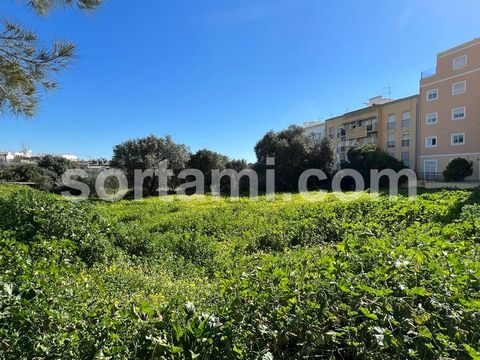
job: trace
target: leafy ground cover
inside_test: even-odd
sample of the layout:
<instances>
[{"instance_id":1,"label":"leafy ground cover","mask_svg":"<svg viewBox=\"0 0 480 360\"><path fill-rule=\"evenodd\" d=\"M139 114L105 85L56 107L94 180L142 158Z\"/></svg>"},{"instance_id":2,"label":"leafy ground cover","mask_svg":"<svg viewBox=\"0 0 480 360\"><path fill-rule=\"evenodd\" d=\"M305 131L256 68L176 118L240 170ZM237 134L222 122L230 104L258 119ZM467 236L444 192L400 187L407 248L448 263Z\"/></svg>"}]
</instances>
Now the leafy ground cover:
<instances>
[{"instance_id":1,"label":"leafy ground cover","mask_svg":"<svg viewBox=\"0 0 480 360\"><path fill-rule=\"evenodd\" d=\"M42 192L10 186L0 186L0 358L11 359L302 359L480 359L480 196L478 192L446 191L422 195L414 199L364 194L341 200L332 195L312 204L296 194L288 203L280 198L274 201L241 199L236 201L201 198L159 200L155 198L138 201L72 203Z\"/></svg>"}]
</instances>

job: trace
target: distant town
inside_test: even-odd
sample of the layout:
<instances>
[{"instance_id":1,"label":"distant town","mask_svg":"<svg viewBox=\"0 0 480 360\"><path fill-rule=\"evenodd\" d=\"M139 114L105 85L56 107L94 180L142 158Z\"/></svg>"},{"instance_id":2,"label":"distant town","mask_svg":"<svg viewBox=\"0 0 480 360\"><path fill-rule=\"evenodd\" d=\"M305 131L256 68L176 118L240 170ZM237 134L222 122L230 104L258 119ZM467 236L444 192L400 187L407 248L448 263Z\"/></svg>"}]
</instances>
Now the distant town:
<instances>
[{"instance_id":1,"label":"distant town","mask_svg":"<svg viewBox=\"0 0 480 360\"><path fill-rule=\"evenodd\" d=\"M36 163L40 159L48 155L69 160L77 168L89 170L96 170L101 171L109 168L110 164L110 160L104 158L92 159L82 159L75 155L69 154L58 154L36 153L26 146L23 146L21 150L17 151L0 150L0 164L4 166L13 165L21 163Z\"/></svg>"}]
</instances>

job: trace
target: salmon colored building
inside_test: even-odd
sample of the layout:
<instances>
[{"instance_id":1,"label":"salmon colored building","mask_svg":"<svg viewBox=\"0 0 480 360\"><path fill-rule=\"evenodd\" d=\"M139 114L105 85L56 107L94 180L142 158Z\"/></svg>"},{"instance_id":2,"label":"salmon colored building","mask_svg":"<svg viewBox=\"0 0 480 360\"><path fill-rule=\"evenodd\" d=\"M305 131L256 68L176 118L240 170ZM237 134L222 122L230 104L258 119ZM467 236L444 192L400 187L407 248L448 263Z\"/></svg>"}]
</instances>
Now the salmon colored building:
<instances>
[{"instance_id":1,"label":"salmon colored building","mask_svg":"<svg viewBox=\"0 0 480 360\"><path fill-rule=\"evenodd\" d=\"M438 54L435 69L422 73L420 84L420 110L418 138L418 171L426 178L441 178L443 172L450 161L455 158L464 158L473 163L474 173L466 180L480 180L480 39L476 39Z\"/></svg>"},{"instance_id":2,"label":"salmon colored building","mask_svg":"<svg viewBox=\"0 0 480 360\"><path fill-rule=\"evenodd\" d=\"M420 178L442 180L444 171L452 159L463 158L473 163L473 174L465 180L480 181L480 38L437 54L436 68L422 73L419 94L396 100L386 99L382 97L372 98L364 108L322 121L304 123L305 133L320 139L328 136L332 141L336 154L336 165L347 159L347 152L349 148L371 143L383 149L416 171ZM322 131L311 132L317 128Z\"/></svg>"}]
</instances>

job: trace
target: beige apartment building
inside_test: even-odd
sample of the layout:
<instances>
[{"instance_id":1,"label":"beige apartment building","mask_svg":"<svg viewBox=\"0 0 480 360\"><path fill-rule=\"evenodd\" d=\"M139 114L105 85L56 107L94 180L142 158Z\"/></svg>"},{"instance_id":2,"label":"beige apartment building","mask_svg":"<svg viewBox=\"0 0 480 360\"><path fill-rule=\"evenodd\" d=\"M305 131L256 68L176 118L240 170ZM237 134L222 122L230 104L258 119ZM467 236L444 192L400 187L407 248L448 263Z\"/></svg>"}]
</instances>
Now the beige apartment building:
<instances>
[{"instance_id":1,"label":"beige apartment building","mask_svg":"<svg viewBox=\"0 0 480 360\"><path fill-rule=\"evenodd\" d=\"M350 148L367 144L374 144L385 150L412 169L416 169L416 138L418 95L396 100L392 100L379 97L370 99L365 108L353 111L324 121L325 135L332 140L332 144L336 152L336 169L340 166L341 162L347 160L347 153ZM321 125L310 122L303 125L307 135L311 133L307 130Z\"/></svg>"},{"instance_id":2,"label":"beige apartment building","mask_svg":"<svg viewBox=\"0 0 480 360\"><path fill-rule=\"evenodd\" d=\"M469 42L438 54L435 70L422 73L420 85L419 155L419 171L426 178L441 178L441 174L452 159L460 157L473 162L474 174L466 180L480 180L480 38Z\"/></svg>"},{"instance_id":3,"label":"beige apartment building","mask_svg":"<svg viewBox=\"0 0 480 360\"><path fill-rule=\"evenodd\" d=\"M347 160L347 152L349 148L370 143L375 144L403 162L409 167L417 172L420 178L441 180L445 169L451 160L458 158L464 158L473 163L473 175L465 180L480 181L480 38L437 54L436 68L422 73L420 83L420 94L396 100L386 99L382 97L371 98L364 108L322 121L304 123L305 133L316 138L330 137L336 150L336 163L337 169L343 160Z\"/></svg>"}]
</instances>

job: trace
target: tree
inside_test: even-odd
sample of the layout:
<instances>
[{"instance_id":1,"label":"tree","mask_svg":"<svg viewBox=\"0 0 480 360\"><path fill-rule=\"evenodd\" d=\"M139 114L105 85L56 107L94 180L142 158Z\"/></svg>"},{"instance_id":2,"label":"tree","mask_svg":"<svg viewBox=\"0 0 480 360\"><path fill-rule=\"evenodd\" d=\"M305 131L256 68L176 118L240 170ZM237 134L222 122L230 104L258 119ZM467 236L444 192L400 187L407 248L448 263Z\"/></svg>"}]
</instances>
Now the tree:
<instances>
[{"instance_id":1,"label":"tree","mask_svg":"<svg viewBox=\"0 0 480 360\"><path fill-rule=\"evenodd\" d=\"M332 145L332 141L328 138L324 138L319 142L314 140L311 146L308 157L307 162L309 168L315 168L323 170L327 174L331 174L334 161L334 154Z\"/></svg>"},{"instance_id":2,"label":"tree","mask_svg":"<svg viewBox=\"0 0 480 360\"><path fill-rule=\"evenodd\" d=\"M333 160L333 151L327 139L319 143L304 134L304 129L298 126L293 125L282 131L278 132L271 131L264 135L262 139L256 144L255 149L257 160L255 167L260 174L259 175L263 176L266 166L267 157L275 157L276 187L277 190L285 191L296 190L300 175L306 170L312 167L328 172L330 171Z\"/></svg>"},{"instance_id":3,"label":"tree","mask_svg":"<svg viewBox=\"0 0 480 360\"><path fill-rule=\"evenodd\" d=\"M342 163L341 167L355 170L360 173L365 181L366 186L369 186L370 182L370 170L375 169L380 171L386 169L391 169L397 172L403 169L407 168L402 162L389 154L385 151L372 144L367 144L362 146L350 148L347 153L348 161Z\"/></svg>"},{"instance_id":4,"label":"tree","mask_svg":"<svg viewBox=\"0 0 480 360\"><path fill-rule=\"evenodd\" d=\"M19 164L5 167L0 173L0 180L8 182L32 182L36 184L39 189L48 191L52 190L55 184L56 174L49 170L42 168L35 164L25 163L27 164Z\"/></svg>"},{"instance_id":5,"label":"tree","mask_svg":"<svg viewBox=\"0 0 480 360\"><path fill-rule=\"evenodd\" d=\"M473 163L468 161L463 158L456 158L451 160L443 173L445 180L450 181L463 181L467 177L473 175Z\"/></svg>"},{"instance_id":6,"label":"tree","mask_svg":"<svg viewBox=\"0 0 480 360\"><path fill-rule=\"evenodd\" d=\"M16 115L33 116L37 110L40 92L54 89L57 85L57 81L53 75L69 65L75 54L75 45L70 42L54 42L50 48L43 47L39 43L37 35L33 31L27 30L17 24L6 22L0 34L0 111ZM27 5L41 15L45 14L54 7L63 6L74 6L82 10L92 10L99 6L103 0L28 0Z\"/></svg>"},{"instance_id":7,"label":"tree","mask_svg":"<svg viewBox=\"0 0 480 360\"><path fill-rule=\"evenodd\" d=\"M225 169L228 162L229 162L229 158L226 156L210 150L206 149L202 149L193 154L190 159L187 166L188 168L201 170L205 179L205 189L211 189L212 181L212 170L217 169L221 171Z\"/></svg>"},{"instance_id":8,"label":"tree","mask_svg":"<svg viewBox=\"0 0 480 360\"><path fill-rule=\"evenodd\" d=\"M111 163L112 167L125 170L130 186L134 186L134 170L158 169L160 162L164 161L168 161L168 168L173 170L175 176L186 166L190 158L190 153L189 149L186 145L175 143L169 135L161 138L154 135L150 135L146 137L126 141L114 147L113 156ZM145 190L150 194L154 194L158 187L158 178L154 177L145 180ZM169 180L169 188L174 188L179 184L175 177Z\"/></svg>"},{"instance_id":9,"label":"tree","mask_svg":"<svg viewBox=\"0 0 480 360\"><path fill-rule=\"evenodd\" d=\"M71 161L62 157L58 157L50 155L46 155L39 160L38 165L40 167L51 171L56 174L60 178L65 171L73 167L73 165Z\"/></svg>"}]
</instances>

